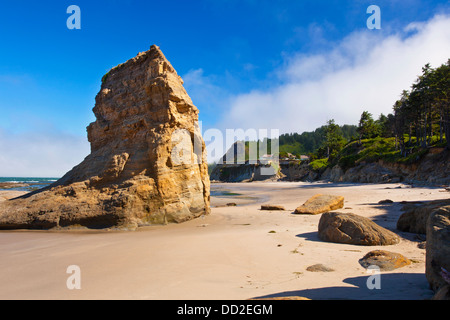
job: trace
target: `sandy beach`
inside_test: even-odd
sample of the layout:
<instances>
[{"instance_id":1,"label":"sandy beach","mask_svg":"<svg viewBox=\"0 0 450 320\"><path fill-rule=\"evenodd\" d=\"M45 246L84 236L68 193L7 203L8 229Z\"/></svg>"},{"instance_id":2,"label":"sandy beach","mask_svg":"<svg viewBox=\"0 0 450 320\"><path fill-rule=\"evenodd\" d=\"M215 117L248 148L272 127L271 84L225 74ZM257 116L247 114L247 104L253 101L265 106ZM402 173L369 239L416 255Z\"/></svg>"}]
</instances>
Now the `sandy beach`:
<instances>
[{"instance_id":1,"label":"sandy beach","mask_svg":"<svg viewBox=\"0 0 450 320\"><path fill-rule=\"evenodd\" d=\"M0 231L0 299L166 299L223 300L279 296L300 296L312 299L396 299L421 300L431 298L433 294L425 277L425 250L418 245L424 240L414 234L401 232L395 229L401 206L400 201L424 201L449 198L449 193L440 187L413 187L401 184L335 184L324 182L263 182L257 183L212 184L212 190L225 194L211 197L212 211L210 215L184 223L142 228L135 232L111 231ZM320 215L293 215L293 210L316 193L327 193L345 196L345 207L337 211L354 213L370 218L380 225L399 234L403 238L399 244L383 247L369 247L321 242L316 234ZM358 262L366 253L376 249L382 249L402 254L413 261L411 265L381 274L381 290L369 290L365 284L370 274ZM78 265L81 271L81 289L69 290L66 285L69 265ZM320 263L335 270L331 272L309 272L306 267ZM261 204L284 205L286 211L260 211ZM19 194L13 191L0 191L0 202ZM379 205L379 200L391 199L395 203ZM237 206L225 206L233 201Z\"/></svg>"}]
</instances>

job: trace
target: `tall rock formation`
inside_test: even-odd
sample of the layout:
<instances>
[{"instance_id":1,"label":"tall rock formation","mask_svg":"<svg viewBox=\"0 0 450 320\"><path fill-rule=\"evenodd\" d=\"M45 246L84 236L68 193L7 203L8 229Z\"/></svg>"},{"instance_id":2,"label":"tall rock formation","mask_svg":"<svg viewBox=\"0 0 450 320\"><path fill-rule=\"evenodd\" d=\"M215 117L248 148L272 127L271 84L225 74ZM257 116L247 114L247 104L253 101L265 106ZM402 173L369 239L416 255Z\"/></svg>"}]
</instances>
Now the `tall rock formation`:
<instances>
[{"instance_id":1,"label":"tall rock formation","mask_svg":"<svg viewBox=\"0 0 450 320\"><path fill-rule=\"evenodd\" d=\"M97 95L93 111L97 119L87 127L88 139L91 145L91 153L78 165L49 187L10 201L6 201L0 205L0 229L33 228L44 229L77 225L93 228L118 227L133 228L144 225L186 221L210 213L209 182L205 146L198 124L198 111L183 87L182 80L157 46L153 45L149 50L112 69L103 77L100 91Z\"/></svg>"}]
</instances>

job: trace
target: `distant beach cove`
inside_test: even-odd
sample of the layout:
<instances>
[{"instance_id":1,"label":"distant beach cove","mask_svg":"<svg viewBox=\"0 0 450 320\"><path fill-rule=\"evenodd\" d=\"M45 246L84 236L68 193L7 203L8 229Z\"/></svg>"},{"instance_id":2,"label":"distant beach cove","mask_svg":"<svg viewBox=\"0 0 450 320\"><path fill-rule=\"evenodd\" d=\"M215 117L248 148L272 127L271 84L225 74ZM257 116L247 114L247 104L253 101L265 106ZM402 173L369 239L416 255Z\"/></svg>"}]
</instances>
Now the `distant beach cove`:
<instances>
[{"instance_id":1,"label":"distant beach cove","mask_svg":"<svg viewBox=\"0 0 450 320\"><path fill-rule=\"evenodd\" d=\"M33 191L45 187L58 180L60 178L50 177L43 177L45 178L39 177L0 177L0 190L28 191Z\"/></svg>"}]
</instances>

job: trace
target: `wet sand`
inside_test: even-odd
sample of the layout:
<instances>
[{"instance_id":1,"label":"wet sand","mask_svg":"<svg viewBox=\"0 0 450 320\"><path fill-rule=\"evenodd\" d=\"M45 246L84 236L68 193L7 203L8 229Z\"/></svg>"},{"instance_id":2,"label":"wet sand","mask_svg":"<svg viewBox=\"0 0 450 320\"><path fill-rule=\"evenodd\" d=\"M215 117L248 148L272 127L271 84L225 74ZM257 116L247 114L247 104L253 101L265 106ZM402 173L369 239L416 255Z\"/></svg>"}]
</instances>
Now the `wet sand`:
<instances>
[{"instance_id":1,"label":"wet sand","mask_svg":"<svg viewBox=\"0 0 450 320\"><path fill-rule=\"evenodd\" d=\"M418 247L422 240L415 235L394 230L402 206L399 201L424 201L449 198L449 193L442 188L415 187L399 184L343 184L292 182L262 182L258 183L213 184L212 189L228 195L212 197L212 214L185 223L142 228L136 232L80 231L67 232L45 231L0 231L0 299L158 299L185 300L247 299L257 297L298 295L312 299L394 299L422 300L432 298L425 275L425 250ZM294 215L292 211L316 193L330 193L345 196L345 207L337 211L353 213L371 218L380 225L398 233L403 238L399 244L385 247L368 247L321 242L316 235L320 216ZM382 249L402 254L413 261L411 265L381 274L381 290L369 290L366 285L369 274L358 262L366 253L376 249ZM69 290L65 284L69 276L66 269L71 265L78 265L81 271L81 289ZM310 272L305 269L319 262L335 270L331 272ZM287 211L260 211L260 206L267 203L284 206ZM1 191L0 200L19 195ZM394 204L379 205L379 200L392 199ZM225 206L233 201L237 206Z\"/></svg>"}]
</instances>

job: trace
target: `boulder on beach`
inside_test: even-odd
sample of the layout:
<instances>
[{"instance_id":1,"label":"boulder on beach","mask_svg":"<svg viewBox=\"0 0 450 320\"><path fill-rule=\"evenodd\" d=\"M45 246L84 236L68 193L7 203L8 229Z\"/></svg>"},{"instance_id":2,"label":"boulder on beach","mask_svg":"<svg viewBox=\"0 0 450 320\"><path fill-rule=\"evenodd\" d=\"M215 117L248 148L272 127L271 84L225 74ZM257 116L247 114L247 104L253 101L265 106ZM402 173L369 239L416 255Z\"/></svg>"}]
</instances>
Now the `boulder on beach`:
<instances>
[{"instance_id":1,"label":"boulder on beach","mask_svg":"<svg viewBox=\"0 0 450 320\"><path fill-rule=\"evenodd\" d=\"M295 209L294 214L310 214L314 215L339 209L344 207L344 197L340 196L331 195L323 194L316 194L305 202L304 204Z\"/></svg>"},{"instance_id":2,"label":"boulder on beach","mask_svg":"<svg viewBox=\"0 0 450 320\"><path fill-rule=\"evenodd\" d=\"M384 245L391 245L399 243L400 239L398 235L380 226L368 218L349 213L328 212L323 214L320 219L318 229L319 238L324 241L339 243L361 245L369 246Z\"/></svg>"},{"instance_id":3,"label":"boulder on beach","mask_svg":"<svg viewBox=\"0 0 450 320\"><path fill-rule=\"evenodd\" d=\"M446 280L450 281L450 276L448 276L448 271L450 271L450 206L444 206L433 211L430 215L427 224L426 262L426 276L431 287L434 291L438 291L442 287L449 284Z\"/></svg>"},{"instance_id":4,"label":"boulder on beach","mask_svg":"<svg viewBox=\"0 0 450 320\"><path fill-rule=\"evenodd\" d=\"M158 47L154 45L149 50L113 68L103 77L100 91L96 97L93 111L97 119L87 127L88 139L91 145L91 153L79 164L52 185L14 200L1 202L0 207L0 229L44 229L77 226L96 228L116 227L134 229L138 226L186 221L210 213L210 186L206 156L206 148L200 132L197 109L183 87L183 81Z\"/></svg>"},{"instance_id":5,"label":"boulder on beach","mask_svg":"<svg viewBox=\"0 0 450 320\"><path fill-rule=\"evenodd\" d=\"M411 264L411 261L407 258L400 254L383 250L376 250L368 252L364 257L359 260L359 262L364 268L368 268L372 266L376 266L380 268L380 270L385 271L389 271L406 266Z\"/></svg>"}]
</instances>

